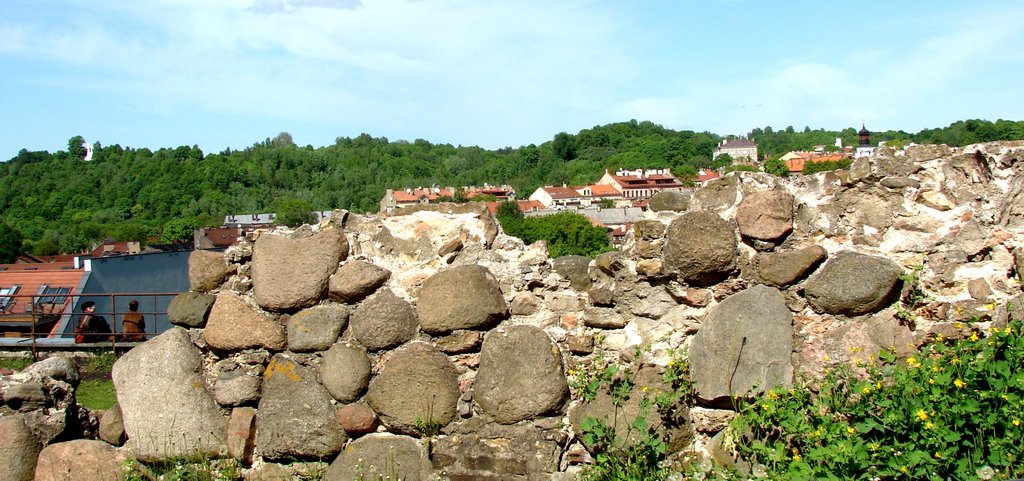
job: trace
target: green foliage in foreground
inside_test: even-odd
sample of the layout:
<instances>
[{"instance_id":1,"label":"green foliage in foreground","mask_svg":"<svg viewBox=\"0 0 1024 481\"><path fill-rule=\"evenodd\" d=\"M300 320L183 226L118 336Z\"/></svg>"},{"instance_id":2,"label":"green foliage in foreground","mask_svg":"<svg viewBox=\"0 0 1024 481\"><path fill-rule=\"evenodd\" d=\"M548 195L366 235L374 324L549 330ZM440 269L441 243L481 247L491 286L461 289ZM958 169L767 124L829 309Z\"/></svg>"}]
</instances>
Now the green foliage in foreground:
<instances>
[{"instance_id":1,"label":"green foliage in foreground","mask_svg":"<svg viewBox=\"0 0 1024 481\"><path fill-rule=\"evenodd\" d=\"M569 212L537 217L524 217L513 202L499 205L498 218L506 234L520 238L528 245L540 240L546 241L549 255L553 258L569 255L580 255L590 257L612 250L608 236L605 229L593 226L587 218L581 215Z\"/></svg>"},{"instance_id":2,"label":"green foliage in foreground","mask_svg":"<svg viewBox=\"0 0 1024 481\"><path fill-rule=\"evenodd\" d=\"M733 425L739 455L765 471L770 479L831 479L840 480L903 479L956 480L1024 478L1024 406L1024 340L1021 336L1021 320L1014 320L1008 327L990 330L986 337L974 331L961 341L949 342L941 338L901 363L890 350L881 352L878 359L859 362L860 376L847 366L829 372L816 393L804 385L789 391L775 389L745 406Z\"/></svg>"}]
</instances>

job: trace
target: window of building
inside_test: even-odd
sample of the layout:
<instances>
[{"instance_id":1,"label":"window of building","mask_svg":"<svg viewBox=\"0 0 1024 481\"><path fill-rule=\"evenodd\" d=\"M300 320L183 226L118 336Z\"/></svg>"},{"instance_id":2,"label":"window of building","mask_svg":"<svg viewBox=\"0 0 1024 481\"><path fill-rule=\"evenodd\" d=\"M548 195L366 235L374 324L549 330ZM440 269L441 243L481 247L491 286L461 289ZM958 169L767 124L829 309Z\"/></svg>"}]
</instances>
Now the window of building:
<instances>
[{"instance_id":1,"label":"window of building","mask_svg":"<svg viewBox=\"0 0 1024 481\"><path fill-rule=\"evenodd\" d=\"M37 296L35 303L40 304L62 304L66 301L67 297L71 290L71 287L52 287L47 285L43 285L38 292L42 296Z\"/></svg>"},{"instance_id":2,"label":"window of building","mask_svg":"<svg viewBox=\"0 0 1024 481\"><path fill-rule=\"evenodd\" d=\"M0 287L0 312L7 312L14 303L15 298L10 296L16 295L21 285L14 285L10 287Z\"/></svg>"}]
</instances>

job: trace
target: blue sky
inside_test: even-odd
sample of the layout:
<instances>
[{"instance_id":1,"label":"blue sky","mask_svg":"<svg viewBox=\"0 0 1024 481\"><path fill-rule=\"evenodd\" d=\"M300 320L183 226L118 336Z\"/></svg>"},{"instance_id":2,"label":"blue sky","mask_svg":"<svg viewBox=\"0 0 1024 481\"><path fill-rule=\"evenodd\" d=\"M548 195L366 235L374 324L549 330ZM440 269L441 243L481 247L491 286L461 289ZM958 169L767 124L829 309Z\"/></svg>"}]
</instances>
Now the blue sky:
<instances>
[{"instance_id":1,"label":"blue sky","mask_svg":"<svg viewBox=\"0 0 1024 481\"><path fill-rule=\"evenodd\" d=\"M841 129L865 122L871 130L899 129L914 132L968 118L1024 120L1024 3L1018 1L843 2L714 0L699 1L459 0L6 0L0 3L0 96L0 159L12 158L20 149L60 151L74 134L105 144L155 148L198 144L206 153L245 147L287 130L298 144L320 146L363 133L390 138L499 148L545 142L557 134L630 119L654 121L668 128L741 135L758 126Z\"/></svg>"}]
</instances>

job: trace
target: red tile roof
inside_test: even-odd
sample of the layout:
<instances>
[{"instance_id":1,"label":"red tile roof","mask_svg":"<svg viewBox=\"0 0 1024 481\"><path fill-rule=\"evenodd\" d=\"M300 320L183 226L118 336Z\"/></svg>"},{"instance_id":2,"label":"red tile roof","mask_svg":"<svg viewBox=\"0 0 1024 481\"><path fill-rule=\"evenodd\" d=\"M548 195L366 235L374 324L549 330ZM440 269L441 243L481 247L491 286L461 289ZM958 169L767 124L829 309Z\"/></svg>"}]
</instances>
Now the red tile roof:
<instances>
[{"instance_id":1,"label":"red tile roof","mask_svg":"<svg viewBox=\"0 0 1024 481\"><path fill-rule=\"evenodd\" d=\"M574 189L569 187L560 187L546 186L541 188L550 195L554 199L572 198L577 197L581 197L581 194Z\"/></svg>"},{"instance_id":2,"label":"red tile roof","mask_svg":"<svg viewBox=\"0 0 1024 481\"><path fill-rule=\"evenodd\" d=\"M532 200L517 200L516 203L521 212L531 212L531 211L544 209L544 205L538 201ZM502 202L494 201L492 202L486 202L487 210L493 215L497 213L498 208Z\"/></svg>"},{"instance_id":3,"label":"red tile roof","mask_svg":"<svg viewBox=\"0 0 1024 481\"><path fill-rule=\"evenodd\" d=\"M71 296L79 294L78 288L86 271L80 269L73 269L71 263L58 262L45 264L8 264L0 265L5 270L0 270L0 288L10 288L16 285L19 287L15 295L11 296L0 316L0 330L4 329L5 323L17 323L32 322L32 305L43 286L54 288L69 288L68 294L62 296L64 301L54 304L43 304L39 306L47 314L61 314L67 310Z\"/></svg>"},{"instance_id":4,"label":"red tile roof","mask_svg":"<svg viewBox=\"0 0 1024 481\"><path fill-rule=\"evenodd\" d=\"M588 186L591 190L591 195L596 197L611 196L620 196L621 194L614 187L609 185L595 184Z\"/></svg>"}]
</instances>

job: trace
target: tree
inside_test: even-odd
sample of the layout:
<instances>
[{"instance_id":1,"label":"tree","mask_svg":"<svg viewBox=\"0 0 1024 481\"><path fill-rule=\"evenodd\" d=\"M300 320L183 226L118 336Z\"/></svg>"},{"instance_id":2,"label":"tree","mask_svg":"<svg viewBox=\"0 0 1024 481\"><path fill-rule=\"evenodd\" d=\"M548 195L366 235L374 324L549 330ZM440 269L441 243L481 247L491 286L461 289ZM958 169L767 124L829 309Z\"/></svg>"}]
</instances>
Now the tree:
<instances>
[{"instance_id":1,"label":"tree","mask_svg":"<svg viewBox=\"0 0 1024 481\"><path fill-rule=\"evenodd\" d=\"M560 158L567 161L574 159L576 156L575 140L572 135L565 132L561 132L555 136L552 142L552 149L555 155Z\"/></svg>"},{"instance_id":2,"label":"tree","mask_svg":"<svg viewBox=\"0 0 1024 481\"><path fill-rule=\"evenodd\" d=\"M292 198L288 198L280 201L277 207L277 223L283 224L290 227L297 227L306 224L312 224L316 222L316 215L314 214L312 205L308 202L304 200Z\"/></svg>"},{"instance_id":3,"label":"tree","mask_svg":"<svg viewBox=\"0 0 1024 481\"><path fill-rule=\"evenodd\" d=\"M195 219L191 218L176 218L166 223L160 237L160 242L165 243L184 243L192 241L194 231L197 227Z\"/></svg>"},{"instance_id":4,"label":"tree","mask_svg":"<svg viewBox=\"0 0 1024 481\"><path fill-rule=\"evenodd\" d=\"M614 207L614 203L615 202L610 199L604 198L605 199L600 199L597 204L599 208L612 208Z\"/></svg>"},{"instance_id":5,"label":"tree","mask_svg":"<svg viewBox=\"0 0 1024 481\"><path fill-rule=\"evenodd\" d=\"M72 136L68 141L68 155L73 158L81 160L85 158L87 151L86 147L84 146L85 140L81 135Z\"/></svg>"},{"instance_id":6,"label":"tree","mask_svg":"<svg viewBox=\"0 0 1024 481\"><path fill-rule=\"evenodd\" d=\"M780 158L775 158L769 160L764 163L764 172L781 177L788 177L790 173L789 169L784 161Z\"/></svg>"},{"instance_id":7,"label":"tree","mask_svg":"<svg viewBox=\"0 0 1024 481\"><path fill-rule=\"evenodd\" d=\"M15 262L17 258L22 252L23 245L21 233L16 229L5 222L0 222L0 263L6 264Z\"/></svg>"}]
</instances>

